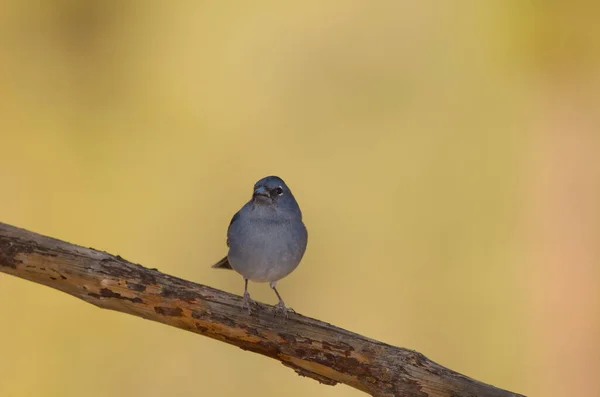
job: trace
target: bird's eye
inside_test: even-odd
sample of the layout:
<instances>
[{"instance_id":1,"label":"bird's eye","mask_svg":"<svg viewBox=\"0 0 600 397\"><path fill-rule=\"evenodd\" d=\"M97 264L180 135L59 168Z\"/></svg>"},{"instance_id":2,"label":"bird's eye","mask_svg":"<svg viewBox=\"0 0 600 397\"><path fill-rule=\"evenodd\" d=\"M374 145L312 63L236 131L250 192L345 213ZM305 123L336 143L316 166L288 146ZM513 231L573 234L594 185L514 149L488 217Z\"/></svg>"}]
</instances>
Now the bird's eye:
<instances>
[{"instance_id":1,"label":"bird's eye","mask_svg":"<svg viewBox=\"0 0 600 397\"><path fill-rule=\"evenodd\" d=\"M277 187L275 190L276 195L280 196L281 195L283 194L283 189L281 187Z\"/></svg>"}]
</instances>

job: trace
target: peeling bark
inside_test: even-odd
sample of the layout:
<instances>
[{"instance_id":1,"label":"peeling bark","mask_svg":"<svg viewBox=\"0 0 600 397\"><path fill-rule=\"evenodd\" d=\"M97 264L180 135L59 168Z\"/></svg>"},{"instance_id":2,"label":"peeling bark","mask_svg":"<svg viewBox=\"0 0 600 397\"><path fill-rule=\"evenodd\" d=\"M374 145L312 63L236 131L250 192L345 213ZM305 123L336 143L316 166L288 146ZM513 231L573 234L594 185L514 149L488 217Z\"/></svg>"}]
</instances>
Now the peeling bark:
<instances>
[{"instance_id":1,"label":"peeling bark","mask_svg":"<svg viewBox=\"0 0 600 397\"><path fill-rule=\"evenodd\" d=\"M418 352L385 344L308 317L291 312L287 321L273 316L273 307L258 303L258 311L249 316L241 307L241 297L165 274L130 262L118 256L72 244L0 223L0 271L60 290L102 308L123 312L197 333L278 360L298 373L328 385L343 383L375 396L464 397L514 397L520 395L485 384L462 375L431 361Z\"/></svg>"}]
</instances>

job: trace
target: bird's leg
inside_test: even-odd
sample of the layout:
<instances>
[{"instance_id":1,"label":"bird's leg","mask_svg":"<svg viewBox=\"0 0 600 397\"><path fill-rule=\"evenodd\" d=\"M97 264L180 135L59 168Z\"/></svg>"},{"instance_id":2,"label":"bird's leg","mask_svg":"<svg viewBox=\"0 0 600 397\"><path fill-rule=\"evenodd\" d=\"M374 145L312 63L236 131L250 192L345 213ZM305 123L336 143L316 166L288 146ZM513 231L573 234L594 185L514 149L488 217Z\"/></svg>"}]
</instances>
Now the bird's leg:
<instances>
[{"instance_id":1,"label":"bird's leg","mask_svg":"<svg viewBox=\"0 0 600 397\"><path fill-rule=\"evenodd\" d=\"M248 312L248 314L251 314L251 305L256 304L256 302L250 298L250 294L248 292L248 279L244 279L245 281L245 289L243 297L242 308L247 308Z\"/></svg>"},{"instance_id":2,"label":"bird's leg","mask_svg":"<svg viewBox=\"0 0 600 397\"><path fill-rule=\"evenodd\" d=\"M275 314L276 316L277 312L281 311L285 319L286 318L288 317L288 312L295 312L292 308L286 307L284 302L277 290L276 287L276 282L270 282L270 286L274 291L278 297L279 301L277 305L275 305Z\"/></svg>"}]
</instances>

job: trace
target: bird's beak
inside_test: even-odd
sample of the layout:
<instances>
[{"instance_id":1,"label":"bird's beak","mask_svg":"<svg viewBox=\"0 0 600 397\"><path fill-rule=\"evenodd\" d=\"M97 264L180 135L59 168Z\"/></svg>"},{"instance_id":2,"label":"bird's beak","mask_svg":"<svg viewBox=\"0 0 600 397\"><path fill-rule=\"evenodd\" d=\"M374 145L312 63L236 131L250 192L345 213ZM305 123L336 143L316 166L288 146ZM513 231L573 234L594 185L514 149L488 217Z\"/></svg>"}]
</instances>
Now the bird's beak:
<instances>
[{"instance_id":1,"label":"bird's beak","mask_svg":"<svg viewBox=\"0 0 600 397\"><path fill-rule=\"evenodd\" d=\"M270 198L270 196L268 190L263 186L261 186L254 191L254 197L261 196L265 197Z\"/></svg>"}]
</instances>

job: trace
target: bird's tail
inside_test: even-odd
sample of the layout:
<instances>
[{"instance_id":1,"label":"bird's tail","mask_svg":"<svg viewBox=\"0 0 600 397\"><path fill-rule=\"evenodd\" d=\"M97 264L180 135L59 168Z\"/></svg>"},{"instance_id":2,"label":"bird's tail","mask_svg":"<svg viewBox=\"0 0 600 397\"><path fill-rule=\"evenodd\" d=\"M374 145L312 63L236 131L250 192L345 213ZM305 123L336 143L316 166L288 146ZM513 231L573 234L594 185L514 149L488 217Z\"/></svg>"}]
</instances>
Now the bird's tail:
<instances>
[{"instance_id":1,"label":"bird's tail","mask_svg":"<svg viewBox=\"0 0 600 397\"><path fill-rule=\"evenodd\" d=\"M228 257L226 256L218 262L212 266L212 268L225 269L232 269L232 268L228 260Z\"/></svg>"}]
</instances>

